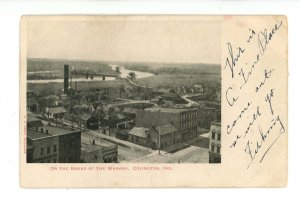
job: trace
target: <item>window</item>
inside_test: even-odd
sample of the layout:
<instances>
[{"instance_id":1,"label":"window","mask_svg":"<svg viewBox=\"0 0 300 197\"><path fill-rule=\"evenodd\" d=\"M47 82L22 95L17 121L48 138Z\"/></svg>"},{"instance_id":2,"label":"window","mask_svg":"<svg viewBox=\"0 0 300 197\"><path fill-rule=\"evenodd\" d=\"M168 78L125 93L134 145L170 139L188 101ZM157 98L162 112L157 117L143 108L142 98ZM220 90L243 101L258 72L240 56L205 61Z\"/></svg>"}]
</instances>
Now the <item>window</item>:
<instances>
[{"instance_id":1,"label":"window","mask_svg":"<svg viewBox=\"0 0 300 197\"><path fill-rule=\"evenodd\" d=\"M43 155L44 153L44 148L39 149L41 150L40 153L40 155Z\"/></svg>"},{"instance_id":2,"label":"window","mask_svg":"<svg viewBox=\"0 0 300 197\"><path fill-rule=\"evenodd\" d=\"M57 148L55 144L53 147L53 151L54 153L58 150L55 149Z\"/></svg>"},{"instance_id":3,"label":"window","mask_svg":"<svg viewBox=\"0 0 300 197\"><path fill-rule=\"evenodd\" d=\"M215 145L213 144L211 144L211 152L214 152L214 149Z\"/></svg>"},{"instance_id":4,"label":"window","mask_svg":"<svg viewBox=\"0 0 300 197\"><path fill-rule=\"evenodd\" d=\"M221 134L218 134L217 140L219 140L220 142L221 138Z\"/></svg>"},{"instance_id":5,"label":"window","mask_svg":"<svg viewBox=\"0 0 300 197\"><path fill-rule=\"evenodd\" d=\"M217 146L217 153L220 153L220 148L221 147Z\"/></svg>"},{"instance_id":6,"label":"window","mask_svg":"<svg viewBox=\"0 0 300 197\"><path fill-rule=\"evenodd\" d=\"M217 144L217 153L220 154L220 150L221 146L220 144Z\"/></svg>"},{"instance_id":7,"label":"window","mask_svg":"<svg viewBox=\"0 0 300 197\"><path fill-rule=\"evenodd\" d=\"M50 154L50 146L48 146L47 149L47 154Z\"/></svg>"},{"instance_id":8,"label":"window","mask_svg":"<svg viewBox=\"0 0 300 197\"><path fill-rule=\"evenodd\" d=\"M210 138L215 139L215 130L212 130L212 137Z\"/></svg>"}]
</instances>

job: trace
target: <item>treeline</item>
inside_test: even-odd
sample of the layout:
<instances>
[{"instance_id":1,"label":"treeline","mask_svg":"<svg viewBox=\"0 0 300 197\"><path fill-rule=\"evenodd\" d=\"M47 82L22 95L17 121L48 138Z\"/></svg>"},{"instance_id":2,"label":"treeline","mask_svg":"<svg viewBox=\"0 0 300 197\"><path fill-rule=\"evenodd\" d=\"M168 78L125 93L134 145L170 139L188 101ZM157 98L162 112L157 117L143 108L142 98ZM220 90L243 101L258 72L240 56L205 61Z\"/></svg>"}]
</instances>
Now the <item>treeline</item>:
<instances>
[{"instance_id":1,"label":"treeline","mask_svg":"<svg viewBox=\"0 0 300 197\"><path fill-rule=\"evenodd\" d=\"M62 72L63 72L63 64L67 64L72 67L71 68L72 71L83 72L103 73L108 74L115 74L115 72L109 65L99 61L94 61L74 60L50 59L28 58L30 59L27 59L27 72L48 71L58 70Z\"/></svg>"},{"instance_id":2,"label":"treeline","mask_svg":"<svg viewBox=\"0 0 300 197\"><path fill-rule=\"evenodd\" d=\"M128 64L123 66L126 67L124 68L131 70L139 71L144 72L150 72L156 74L156 75L161 74L179 74L177 73L186 74L221 74L221 66L219 65L198 64L184 64L164 65L132 65Z\"/></svg>"}]
</instances>

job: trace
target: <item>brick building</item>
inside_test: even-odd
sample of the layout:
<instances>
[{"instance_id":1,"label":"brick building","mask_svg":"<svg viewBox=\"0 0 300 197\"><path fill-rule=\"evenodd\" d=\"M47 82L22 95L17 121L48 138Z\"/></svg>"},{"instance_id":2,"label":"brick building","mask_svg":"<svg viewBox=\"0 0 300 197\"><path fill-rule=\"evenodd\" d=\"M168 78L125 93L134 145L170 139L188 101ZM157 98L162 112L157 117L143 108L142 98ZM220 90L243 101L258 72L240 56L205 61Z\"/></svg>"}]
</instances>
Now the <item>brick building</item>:
<instances>
[{"instance_id":1,"label":"brick building","mask_svg":"<svg viewBox=\"0 0 300 197\"><path fill-rule=\"evenodd\" d=\"M210 123L217 120L216 108L206 107L202 107L198 109L198 127L204 128L206 129L210 129L211 124Z\"/></svg>"},{"instance_id":2,"label":"brick building","mask_svg":"<svg viewBox=\"0 0 300 197\"><path fill-rule=\"evenodd\" d=\"M81 132L63 128L51 126L40 126L42 127L28 128L27 133L27 141L28 153L27 158L28 158L27 162L30 163L78 163L80 160L81 136Z\"/></svg>"},{"instance_id":3,"label":"brick building","mask_svg":"<svg viewBox=\"0 0 300 197\"><path fill-rule=\"evenodd\" d=\"M197 128L198 110L193 108L177 109L179 108L145 108L147 109L137 111L136 122L136 127L141 127L152 128L152 126L172 124L177 130L174 135L174 144L181 141L185 141L194 137L196 137Z\"/></svg>"}]
</instances>

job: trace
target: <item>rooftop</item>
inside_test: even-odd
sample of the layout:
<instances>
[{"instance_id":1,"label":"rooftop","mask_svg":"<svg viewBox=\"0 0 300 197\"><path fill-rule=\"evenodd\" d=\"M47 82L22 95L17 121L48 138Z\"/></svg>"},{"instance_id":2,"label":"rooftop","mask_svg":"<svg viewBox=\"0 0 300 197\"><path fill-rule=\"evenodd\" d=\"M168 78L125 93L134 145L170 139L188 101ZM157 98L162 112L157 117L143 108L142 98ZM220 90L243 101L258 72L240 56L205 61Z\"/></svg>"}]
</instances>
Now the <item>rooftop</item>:
<instances>
[{"instance_id":1,"label":"rooftop","mask_svg":"<svg viewBox=\"0 0 300 197\"><path fill-rule=\"evenodd\" d=\"M63 107L53 107L49 108L49 111L47 112L55 114L56 113L66 113L67 112L65 108Z\"/></svg>"},{"instance_id":2,"label":"rooftop","mask_svg":"<svg viewBox=\"0 0 300 197\"><path fill-rule=\"evenodd\" d=\"M221 126L221 122L217 121L214 121L209 124L211 124Z\"/></svg>"},{"instance_id":3,"label":"rooftop","mask_svg":"<svg viewBox=\"0 0 300 197\"><path fill-rule=\"evenodd\" d=\"M36 118L28 117L27 122L27 128L29 128L42 127L43 125L42 121L41 120Z\"/></svg>"},{"instance_id":4,"label":"rooftop","mask_svg":"<svg viewBox=\"0 0 300 197\"><path fill-rule=\"evenodd\" d=\"M171 124L164 124L166 125L157 126L156 129L160 134L160 135L164 135L166 134L175 132L177 129Z\"/></svg>"},{"instance_id":5,"label":"rooftop","mask_svg":"<svg viewBox=\"0 0 300 197\"><path fill-rule=\"evenodd\" d=\"M134 127L129 133L129 134L143 138L146 138L146 131L150 130L149 128L141 127Z\"/></svg>"},{"instance_id":6,"label":"rooftop","mask_svg":"<svg viewBox=\"0 0 300 197\"><path fill-rule=\"evenodd\" d=\"M82 146L84 144L95 146L97 146L93 148L97 149L96 148L100 149L98 148L105 148L118 146L115 144L100 138L96 138L95 141L95 145L92 144L92 141L90 141L85 138L81 138L81 142ZM88 145L87 148L89 147Z\"/></svg>"},{"instance_id":7,"label":"rooftop","mask_svg":"<svg viewBox=\"0 0 300 197\"><path fill-rule=\"evenodd\" d=\"M47 125L45 126L39 127L37 132L35 129L30 129L30 127L27 131L27 137L28 137L34 140L37 139L51 137L55 136L66 135L68 134L80 132L81 131L73 130L72 130L68 128L56 127ZM42 131L43 128L43 133ZM48 133L47 131L48 129Z\"/></svg>"},{"instance_id":8,"label":"rooftop","mask_svg":"<svg viewBox=\"0 0 300 197\"><path fill-rule=\"evenodd\" d=\"M81 151L90 152L96 151L102 149L102 147L96 144L81 143Z\"/></svg>"}]
</instances>

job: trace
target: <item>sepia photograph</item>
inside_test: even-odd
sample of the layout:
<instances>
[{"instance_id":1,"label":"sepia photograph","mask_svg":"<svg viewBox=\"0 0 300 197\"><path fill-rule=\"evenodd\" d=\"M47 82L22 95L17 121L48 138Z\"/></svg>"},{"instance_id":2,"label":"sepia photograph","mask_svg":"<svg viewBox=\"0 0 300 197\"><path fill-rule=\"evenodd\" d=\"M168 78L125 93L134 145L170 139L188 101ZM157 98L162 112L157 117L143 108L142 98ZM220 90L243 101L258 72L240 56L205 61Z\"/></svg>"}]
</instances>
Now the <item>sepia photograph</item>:
<instances>
[{"instance_id":1,"label":"sepia photograph","mask_svg":"<svg viewBox=\"0 0 300 197\"><path fill-rule=\"evenodd\" d=\"M216 164L221 163L221 39L221 23L218 18L168 17L103 16L93 20L83 17L76 20L65 18L50 20L44 18L27 21L26 40L26 125L26 163L177 163L197 163Z\"/></svg>"}]
</instances>

